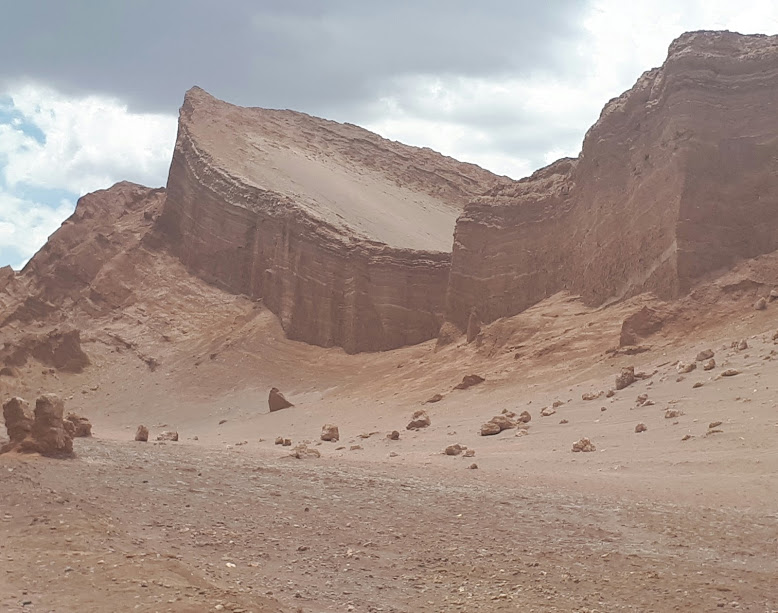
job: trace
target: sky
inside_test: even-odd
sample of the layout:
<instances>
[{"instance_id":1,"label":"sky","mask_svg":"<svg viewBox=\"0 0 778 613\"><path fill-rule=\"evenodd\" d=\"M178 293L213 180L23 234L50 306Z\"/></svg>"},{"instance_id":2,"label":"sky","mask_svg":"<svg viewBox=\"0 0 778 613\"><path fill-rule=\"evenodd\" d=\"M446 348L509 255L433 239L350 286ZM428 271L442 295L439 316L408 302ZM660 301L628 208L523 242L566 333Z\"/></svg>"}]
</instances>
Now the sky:
<instances>
[{"instance_id":1,"label":"sky","mask_svg":"<svg viewBox=\"0 0 778 613\"><path fill-rule=\"evenodd\" d=\"M298 110L329 119L358 124L387 138L431 149L518 179L562 156L577 156L584 136L607 101L631 87L643 71L662 64L671 41L685 31L709 29L778 34L778 3L773 0L491 0L397 0L390 2L347 0L0 0L3 18L0 22L0 264L20 268L72 212L79 196L126 179L154 187L165 185L176 134L177 113L185 91L195 84L233 104Z\"/></svg>"}]
</instances>

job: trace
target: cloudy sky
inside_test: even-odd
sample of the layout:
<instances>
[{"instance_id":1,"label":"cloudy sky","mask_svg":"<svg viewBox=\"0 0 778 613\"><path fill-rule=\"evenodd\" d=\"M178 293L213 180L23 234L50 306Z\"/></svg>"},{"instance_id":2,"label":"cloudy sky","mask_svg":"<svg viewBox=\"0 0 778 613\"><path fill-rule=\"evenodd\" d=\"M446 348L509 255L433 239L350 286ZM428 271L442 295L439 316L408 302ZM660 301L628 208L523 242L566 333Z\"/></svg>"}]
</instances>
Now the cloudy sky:
<instances>
[{"instance_id":1,"label":"cloudy sky","mask_svg":"<svg viewBox=\"0 0 778 613\"><path fill-rule=\"evenodd\" d=\"M0 263L20 268L72 211L78 196L125 179L153 186L164 186L175 137L177 112L185 90L197 84L218 97L237 104L299 110L327 118L359 124L389 138L433 149L517 179L561 156L578 154L583 136L606 101L629 88L644 70L662 64L670 41L686 30L726 29L749 33L778 34L778 4L773 0L489 0L398 0L383 2L362 0L26 0L5 2L0 29Z\"/></svg>"}]
</instances>

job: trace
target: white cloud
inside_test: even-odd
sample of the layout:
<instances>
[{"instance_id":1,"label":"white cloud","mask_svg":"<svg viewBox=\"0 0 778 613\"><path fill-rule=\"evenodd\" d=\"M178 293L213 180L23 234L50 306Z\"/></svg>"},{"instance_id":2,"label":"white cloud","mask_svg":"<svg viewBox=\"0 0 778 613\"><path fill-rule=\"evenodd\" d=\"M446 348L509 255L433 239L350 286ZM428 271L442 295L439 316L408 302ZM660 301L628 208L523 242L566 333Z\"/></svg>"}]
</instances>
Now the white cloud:
<instances>
[{"instance_id":1,"label":"white cloud","mask_svg":"<svg viewBox=\"0 0 778 613\"><path fill-rule=\"evenodd\" d=\"M21 268L26 262L73 211L75 203L64 199L54 206L48 206L22 199L0 189L0 256L7 258L8 262L0 262L0 265L10 263L16 268Z\"/></svg>"},{"instance_id":2,"label":"white cloud","mask_svg":"<svg viewBox=\"0 0 778 613\"><path fill-rule=\"evenodd\" d=\"M0 160L6 163L2 171L6 186L11 189L21 184L41 188L66 190L79 195L109 186L120 180L129 180L153 186L164 185L175 139L176 118L171 115L134 114L118 101L96 96L68 98L48 88L32 85L23 85L6 92L12 99L13 110L20 114L25 122L34 126L46 136L43 144L21 132L22 125L0 125Z\"/></svg>"}]
</instances>

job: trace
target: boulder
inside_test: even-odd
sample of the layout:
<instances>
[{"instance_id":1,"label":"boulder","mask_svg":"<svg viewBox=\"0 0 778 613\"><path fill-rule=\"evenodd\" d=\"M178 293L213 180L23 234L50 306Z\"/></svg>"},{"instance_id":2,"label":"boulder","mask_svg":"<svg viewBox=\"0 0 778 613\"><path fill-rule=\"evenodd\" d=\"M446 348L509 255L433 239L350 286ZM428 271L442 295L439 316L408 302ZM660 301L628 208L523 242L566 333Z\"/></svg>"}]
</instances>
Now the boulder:
<instances>
[{"instance_id":1,"label":"boulder","mask_svg":"<svg viewBox=\"0 0 778 613\"><path fill-rule=\"evenodd\" d=\"M268 403L270 412L273 412L295 406L285 398L278 388L274 387L269 391Z\"/></svg>"},{"instance_id":2,"label":"boulder","mask_svg":"<svg viewBox=\"0 0 778 613\"><path fill-rule=\"evenodd\" d=\"M76 414L71 412L66 417L65 422L73 425L73 431L72 435L74 438L81 437L92 437L92 425L88 418Z\"/></svg>"},{"instance_id":3,"label":"boulder","mask_svg":"<svg viewBox=\"0 0 778 613\"><path fill-rule=\"evenodd\" d=\"M169 441L176 442L180 439L177 431L164 431L158 435L156 441Z\"/></svg>"},{"instance_id":4,"label":"boulder","mask_svg":"<svg viewBox=\"0 0 778 613\"><path fill-rule=\"evenodd\" d=\"M478 375L472 374L464 376L462 382L458 384L453 388L456 390L464 390L481 383L486 380Z\"/></svg>"},{"instance_id":5,"label":"boulder","mask_svg":"<svg viewBox=\"0 0 778 613\"><path fill-rule=\"evenodd\" d=\"M322 441L335 442L339 441L339 430L337 426L332 424L325 424L322 429L320 437Z\"/></svg>"},{"instance_id":6,"label":"boulder","mask_svg":"<svg viewBox=\"0 0 778 613\"><path fill-rule=\"evenodd\" d=\"M615 382L615 386L616 390L620 390L625 388L634 383L636 379L633 365L628 367L622 368L621 372L616 378Z\"/></svg>"},{"instance_id":7,"label":"boulder","mask_svg":"<svg viewBox=\"0 0 778 613\"><path fill-rule=\"evenodd\" d=\"M485 423L481 426L480 433L481 436L489 436L498 434L502 431L499 425L490 421Z\"/></svg>"},{"instance_id":8,"label":"boulder","mask_svg":"<svg viewBox=\"0 0 778 613\"><path fill-rule=\"evenodd\" d=\"M139 425L136 431L134 440L141 442L147 442L149 437L149 431L147 427L143 425Z\"/></svg>"},{"instance_id":9,"label":"boulder","mask_svg":"<svg viewBox=\"0 0 778 613\"><path fill-rule=\"evenodd\" d=\"M20 397L13 397L3 404L3 412L7 433L11 444L18 443L25 439L30 434L33 423L33 416L29 408L29 403Z\"/></svg>"},{"instance_id":10,"label":"boulder","mask_svg":"<svg viewBox=\"0 0 778 613\"><path fill-rule=\"evenodd\" d=\"M416 430L427 427L431 425L431 420L426 411L422 410L418 410L413 413L411 421L409 423L406 427L407 430Z\"/></svg>"}]
</instances>

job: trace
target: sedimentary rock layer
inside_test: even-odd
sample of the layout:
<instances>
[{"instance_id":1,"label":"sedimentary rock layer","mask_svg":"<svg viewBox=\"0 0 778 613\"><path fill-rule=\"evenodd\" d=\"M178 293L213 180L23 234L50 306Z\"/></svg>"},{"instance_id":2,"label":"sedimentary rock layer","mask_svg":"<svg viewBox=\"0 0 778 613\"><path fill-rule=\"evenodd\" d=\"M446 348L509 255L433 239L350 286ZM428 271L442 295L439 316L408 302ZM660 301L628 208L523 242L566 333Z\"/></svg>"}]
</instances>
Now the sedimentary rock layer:
<instances>
[{"instance_id":1,"label":"sedimentary rock layer","mask_svg":"<svg viewBox=\"0 0 778 613\"><path fill-rule=\"evenodd\" d=\"M450 261L450 244L455 221L465 203L480 193L508 180L426 150L393 143L355 126L340 124L293 112L240 108L219 101L196 87L185 96L160 225L173 250L192 271L226 290L261 299L280 319L288 337L324 346L341 346L349 352L390 349L436 337L443 316Z\"/></svg>"},{"instance_id":2,"label":"sedimentary rock layer","mask_svg":"<svg viewBox=\"0 0 778 613\"><path fill-rule=\"evenodd\" d=\"M597 123L587 133L579 158L561 160L522 181L496 187L469 205L457 222L447 303L447 318L463 329L474 306L484 322L517 313L561 289L580 293L589 304L600 304L650 290L665 298L679 296L707 275L733 265L739 259L774 251L778 246L778 37L747 36L726 32L697 32L685 34L671 44L665 65L644 73L633 88L606 105Z\"/></svg>"}]
</instances>

